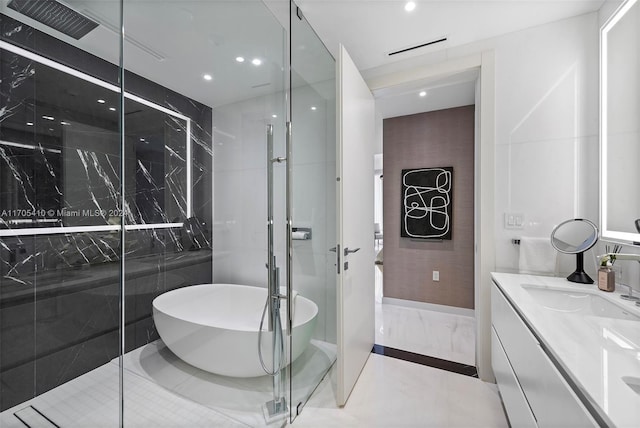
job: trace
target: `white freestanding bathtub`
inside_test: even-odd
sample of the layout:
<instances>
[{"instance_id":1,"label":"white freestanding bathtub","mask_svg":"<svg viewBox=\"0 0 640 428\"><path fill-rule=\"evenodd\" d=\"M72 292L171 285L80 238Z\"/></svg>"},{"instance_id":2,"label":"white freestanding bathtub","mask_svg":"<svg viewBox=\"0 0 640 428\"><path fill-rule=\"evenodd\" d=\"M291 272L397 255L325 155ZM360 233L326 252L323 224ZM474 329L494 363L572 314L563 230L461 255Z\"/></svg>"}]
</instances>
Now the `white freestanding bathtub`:
<instances>
[{"instance_id":1,"label":"white freestanding bathtub","mask_svg":"<svg viewBox=\"0 0 640 428\"><path fill-rule=\"evenodd\" d=\"M200 369L225 376L238 377L253 377L265 375L260 363L258 353L258 331L267 293L266 288L228 284L203 284L176 289L165 293L155 298L153 302L153 318L160 337L168 348L182 360ZM314 302L301 296L295 296L294 300L293 339L293 360L300 356L308 345L315 326L318 307ZM272 332L267 332L269 315L265 314L261 343L263 360L267 369L272 370ZM281 317L286 342L286 301L282 300ZM286 364L290 364L288 345L285 349Z\"/></svg>"}]
</instances>

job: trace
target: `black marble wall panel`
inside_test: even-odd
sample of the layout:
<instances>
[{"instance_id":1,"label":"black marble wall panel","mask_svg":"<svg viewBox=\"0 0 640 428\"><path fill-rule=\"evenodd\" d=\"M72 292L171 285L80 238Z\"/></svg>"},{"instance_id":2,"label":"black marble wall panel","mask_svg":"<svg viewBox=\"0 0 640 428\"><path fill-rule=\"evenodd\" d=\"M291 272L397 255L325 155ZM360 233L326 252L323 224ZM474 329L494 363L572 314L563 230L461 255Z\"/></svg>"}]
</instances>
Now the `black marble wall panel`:
<instances>
[{"instance_id":1,"label":"black marble wall panel","mask_svg":"<svg viewBox=\"0 0 640 428\"><path fill-rule=\"evenodd\" d=\"M119 225L120 179L124 175L127 204L125 208L127 224L178 222L186 220L186 188L193 189L193 215L198 218L198 244L182 228L127 230L123 243L119 231L88 232L0 237L0 410L14 406L112 360L118 356L119 298L124 293L126 351L134 349L158 338L152 319L152 300L161 293L179 287L211 282L212 178L211 109L133 73L125 72L125 91L191 118L192 183L185 183L187 121L128 101L125 105L125 171L120 172L120 142L118 116L106 108L118 104L118 94L49 68L8 51L0 51L1 141L14 144L0 145L0 211L13 209L44 210L44 216L28 216L52 221L27 226ZM0 39L112 84L118 84L118 68L112 64L0 14ZM48 216L48 210L83 211L99 207L106 212L99 215L73 216ZM0 229L25 227L6 220L26 217L19 215L0 216ZM52 132L44 115L58 119ZM121 269L126 281L121 285ZM125 258L120 256L124 244Z\"/></svg>"}]
</instances>

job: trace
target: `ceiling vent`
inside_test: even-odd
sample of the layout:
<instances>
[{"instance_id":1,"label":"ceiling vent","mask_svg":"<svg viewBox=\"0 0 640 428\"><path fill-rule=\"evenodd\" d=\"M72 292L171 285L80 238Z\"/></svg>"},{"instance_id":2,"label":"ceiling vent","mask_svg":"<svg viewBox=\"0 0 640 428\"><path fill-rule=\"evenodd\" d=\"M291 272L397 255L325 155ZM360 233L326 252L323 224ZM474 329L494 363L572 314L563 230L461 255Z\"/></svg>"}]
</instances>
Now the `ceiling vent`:
<instances>
[{"instance_id":1,"label":"ceiling vent","mask_svg":"<svg viewBox=\"0 0 640 428\"><path fill-rule=\"evenodd\" d=\"M96 28L99 24L64 5L54 0L11 0L8 7L26 16L78 40Z\"/></svg>"},{"instance_id":2,"label":"ceiling vent","mask_svg":"<svg viewBox=\"0 0 640 428\"><path fill-rule=\"evenodd\" d=\"M391 56L399 54L404 53L417 49L444 42L448 39L445 37L439 39L431 41L421 44L409 47L388 53L388 56Z\"/></svg>"},{"instance_id":3,"label":"ceiling vent","mask_svg":"<svg viewBox=\"0 0 640 428\"><path fill-rule=\"evenodd\" d=\"M167 59L167 57L164 53L152 48L131 35L131 31L128 31L124 39L125 43L132 45L155 58L157 60L161 62ZM95 11L84 8L82 11L85 15L94 20L117 36L119 37L123 32L105 16L97 13Z\"/></svg>"}]
</instances>

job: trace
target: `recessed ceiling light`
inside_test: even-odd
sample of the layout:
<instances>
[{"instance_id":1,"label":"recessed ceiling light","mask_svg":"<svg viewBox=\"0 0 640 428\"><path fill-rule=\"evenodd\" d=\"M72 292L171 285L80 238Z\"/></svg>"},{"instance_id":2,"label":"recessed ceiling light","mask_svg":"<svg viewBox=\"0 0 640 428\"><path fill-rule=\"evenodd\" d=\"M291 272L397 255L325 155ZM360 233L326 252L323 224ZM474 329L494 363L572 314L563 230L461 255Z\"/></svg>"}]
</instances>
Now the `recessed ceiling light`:
<instances>
[{"instance_id":1,"label":"recessed ceiling light","mask_svg":"<svg viewBox=\"0 0 640 428\"><path fill-rule=\"evenodd\" d=\"M43 115L42 118L48 120L52 121L56 119L55 118L51 116Z\"/></svg>"},{"instance_id":2,"label":"recessed ceiling light","mask_svg":"<svg viewBox=\"0 0 640 428\"><path fill-rule=\"evenodd\" d=\"M255 58L252 60L252 64L256 66L258 66L262 64L262 60L258 59L259 58Z\"/></svg>"},{"instance_id":3,"label":"recessed ceiling light","mask_svg":"<svg viewBox=\"0 0 640 428\"><path fill-rule=\"evenodd\" d=\"M98 99L97 102L103 104L106 102L104 99Z\"/></svg>"},{"instance_id":4,"label":"recessed ceiling light","mask_svg":"<svg viewBox=\"0 0 640 428\"><path fill-rule=\"evenodd\" d=\"M72 124L71 123L64 121L59 122L61 123L59 124L67 126Z\"/></svg>"},{"instance_id":5,"label":"recessed ceiling light","mask_svg":"<svg viewBox=\"0 0 640 428\"><path fill-rule=\"evenodd\" d=\"M405 9L405 11L409 12L413 11L416 7L416 3L412 1L410 1L406 3L404 7Z\"/></svg>"},{"instance_id":6,"label":"recessed ceiling light","mask_svg":"<svg viewBox=\"0 0 640 428\"><path fill-rule=\"evenodd\" d=\"M143 138L138 139L142 142L146 140Z\"/></svg>"},{"instance_id":7,"label":"recessed ceiling light","mask_svg":"<svg viewBox=\"0 0 640 428\"><path fill-rule=\"evenodd\" d=\"M427 92L425 91L421 91L419 94L420 97L425 97L427 94Z\"/></svg>"},{"instance_id":8,"label":"recessed ceiling light","mask_svg":"<svg viewBox=\"0 0 640 428\"><path fill-rule=\"evenodd\" d=\"M116 108L114 107L109 107L109 110L112 111L116 111Z\"/></svg>"},{"instance_id":9,"label":"recessed ceiling light","mask_svg":"<svg viewBox=\"0 0 640 428\"><path fill-rule=\"evenodd\" d=\"M33 126L34 125L33 122L27 122L26 125L29 126Z\"/></svg>"},{"instance_id":10,"label":"recessed ceiling light","mask_svg":"<svg viewBox=\"0 0 640 428\"><path fill-rule=\"evenodd\" d=\"M277 118L278 116L276 114L272 114L272 118Z\"/></svg>"},{"instance_id":11,"label":"recessed ceiling light","mask_svg":"<svg viewBox=\"0 0 640 428\"><path fill-rule=\"evenodd\" d=\"M244 62L245 60L245 58L241 56L239 56L235 58L236 61L240 63Z\"/></svg>"},{"instance_id":12,"label":"recessed ceiling light","mask_svg":"<svg viewBox=\"0 0 640 428\"><path fill-rule=\"evenodd\" d=\"M213 76L209 74L204 74L203 77L204 80L211 81L213 78Z\"/></svg>"},{"instance_id":13,"label":"recessed ceiling light","mask_svg":"<svg viewBox=\"0 0 640 428\"><path fill-rule=\"evenodd\" d=\"M312 106L311 109L312 110L314 111L318 109L317 108L316 106Z\"/></svg>"}]
</instances>

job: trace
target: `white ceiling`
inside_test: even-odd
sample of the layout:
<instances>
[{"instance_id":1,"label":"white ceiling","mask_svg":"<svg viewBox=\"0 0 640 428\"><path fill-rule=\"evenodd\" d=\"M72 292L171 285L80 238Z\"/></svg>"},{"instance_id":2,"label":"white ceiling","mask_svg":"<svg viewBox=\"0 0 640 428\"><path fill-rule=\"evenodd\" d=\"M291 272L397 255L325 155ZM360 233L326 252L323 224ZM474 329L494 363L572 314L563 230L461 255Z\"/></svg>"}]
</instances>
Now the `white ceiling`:
<instances>
[{"instance_id":1,"label":"white ceiling","mask_svg":"<svg viewBox=\"0 0 640 428\"><path fill-rule=\"evenodd\" d=\"M407 84L381 89L374 92L377 109L383 118L388 118L469 105L475 104L475 96L476 80L478 76L478 70L470 70L465 72L459 73L436 79L431 79L411 82ZM419 94L425 92L424 97Z\"/></svg>"},{"instance_id":2,"label":"white ceiling","mask_svg":"<svg viewBox=\"0 0 640 428\"><path fill-rule=\"evenodd\" d=\"M246 99L282 92L285 85L285 30L269 10L257 0L125 0L123 9L125 36L123 59L126 69L212 107ZM99 23L98 27L80 40L75 40L5 6L11 0L0 0L1 12L114 64L119 64L120 20L120 0L58 0ZM262 60L262 64L256 67L251 62L254 58ZM210 82L203 79L204 74L211 74L213 78ZM245 62L239 63L234 59L239 56L246 57Z\"/></svg>"},{"instance_id":3,"label":"white ceiling","mask_svg":"<svg viewBox=\"0 0 640 428\"><path fill-rule=\"evenodd\" d=\"M299 5L310 23L331 51L335 53L339 42L344 45L360 70L365 70L426 53L466 44L476 41L598 10L605 0L414 0L416 7L413 12L405 12L404 7L406 0L297 0ZM389 57L388 53L445 37L448 41Z\"/></svg>"},{"instance_id":4,"label":"white ceiling","mask_svg":"<svg viewBox=\"0 0 640 428\"><path fill-rule=\"evenodd\" d=\"M340 42L344 45L361 71L376 69L375 74L384 74L387 67L391 72L393 63L428 53L435 52L543 24L595 11L601 7L605 0L498 0L494 1L476 0L414 0L416 7L411 13L404 10L407 0L297 0L306 17L331 52L336 52ZM421 81L374 92L377 108L383 118L394 117L473 104L475 103L475 82L477 78L477 70L435 80ZM389 56L389 53L443 38L447 41ZM420 91L426 91L427 95L423 97L418 96Z\"/></svg>"},{"instance_id":5,"label":"white ceiling","mask_svg":"<svg viewBox=\"0 0 640 428\"><path fill-rule=\"evenodd\" d=\"M276 93L284 88L285 50L285 33L278 20L287 24L288 0L266 0L268 9L258 0L126 0L124 4L125 36L124 62L127 69L210 106L217 106L240 100ZM416 0L417 8L410 14L404 10L405 0L297 0L306 18L334 56L339 42L345 45L361 71L386 65L422 54L456 46L599 9L604 0ZM5 6L8 0L2 0L1 11L109 61L118 64L119 0L61 0L77 10L100 22L100 26L78 42L16 13ZM389 100L386 116L413 110L401 104L415 102L419 109L430 103L441 107L444 89L448 88L449 98L469 99L475 76L457 76L452 80L441 82L417 82L414 88L398 88L392 93L376 93L377 98ZM386 53L447 36L446 42L390 57ZM413 90L431 88L427 97L418 99ZM254 66L249 62L253 58L263 59L263 65ZM201 78L204 73L213 74L213 81L207 82ZM305 73L309 74L321 67L311 64ZM241 64L234 60L240 54L248 60ZM314 62L314 55L309 55L305 61Z\"/></svg>"}]
</instances>

